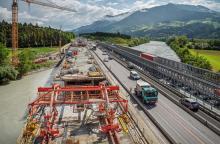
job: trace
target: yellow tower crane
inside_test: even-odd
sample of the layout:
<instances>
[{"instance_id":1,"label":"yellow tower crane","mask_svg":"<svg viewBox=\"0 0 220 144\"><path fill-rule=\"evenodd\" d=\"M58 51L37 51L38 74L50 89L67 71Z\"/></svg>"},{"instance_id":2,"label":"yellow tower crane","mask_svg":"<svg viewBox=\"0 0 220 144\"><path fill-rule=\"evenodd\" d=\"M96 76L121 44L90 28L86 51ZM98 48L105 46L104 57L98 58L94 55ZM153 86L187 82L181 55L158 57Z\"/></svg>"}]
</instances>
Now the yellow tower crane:
<instances>
[{"instance_id":1,"label":"yellow tower crane","mask_svg":"<svg viewBox=\"0 0 220 144\"><path fill-rule=\"evenodd\" d=\"M17 51L18 47L18 0L13 0L12 7L12 63L15 67L18 63ZM47 0L47 2L36 0L21 0L28 3L28 4L32 4L31 3L43 6L54 8L58 9L72 12L76 12L76 10L65 7L59 6L54 3L52 3Z\"/></svg>"}]
</instances>

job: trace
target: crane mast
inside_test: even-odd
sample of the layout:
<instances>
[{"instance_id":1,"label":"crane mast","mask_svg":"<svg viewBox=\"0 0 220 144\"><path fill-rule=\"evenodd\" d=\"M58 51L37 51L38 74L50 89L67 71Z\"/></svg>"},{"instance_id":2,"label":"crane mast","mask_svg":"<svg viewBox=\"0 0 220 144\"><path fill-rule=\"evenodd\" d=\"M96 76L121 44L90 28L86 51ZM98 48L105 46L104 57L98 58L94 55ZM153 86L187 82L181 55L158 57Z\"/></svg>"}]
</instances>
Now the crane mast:
<instances>
[{"instance_id":1,"label":"crane mast","mask_svg":"<svg viewBox=\"0 0 220 144\"><path fill-rule=\"evenodd\" d=\"M12 63L15 67L18 63L17 53L18 45L18 5L17 0L13 0L12 7Z\"/></svg>"},{"instance_id":2,"label":"crane mast","mask_svg":"<svg viewBox=\"0 0 220 144\"><path fill-rule=\"evenodd\" d=\"M18 62L17 52L18 46L18 2L17 0L13 0L12 7L12 64L15 66L17 66ZM54 8L58 9L72 12L76 12L76 10L65 7L59 6L53 3L47 3L36 0L21 0L30 4L31 3L43 6Z\"/></svg>"}]
</instances>

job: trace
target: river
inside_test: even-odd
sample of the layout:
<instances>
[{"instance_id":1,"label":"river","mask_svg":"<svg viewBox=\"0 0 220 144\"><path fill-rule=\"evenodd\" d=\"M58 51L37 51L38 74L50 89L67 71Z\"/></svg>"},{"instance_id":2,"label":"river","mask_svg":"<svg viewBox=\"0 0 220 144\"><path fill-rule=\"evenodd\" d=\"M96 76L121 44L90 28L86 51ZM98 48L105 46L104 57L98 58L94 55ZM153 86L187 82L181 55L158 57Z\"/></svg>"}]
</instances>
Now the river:
<instances>
[{"instance_id":1,"label":"river","mask_svg":"<svg viewBox=\"0 0 220 144\"><path fill-rule=\"evenodd\" d=\"M49 69L51 70L46 70L41 72L35 73L31 75L26 76L20 80L10 82L10 84L6 85L0 86L0 99L1 97L0 104L0 144L15 144L16 140L20 133L22 128L24 125L26 119L27 105L31 100L36 97L37 87L41 86L50 85L52 79L51 78L54 73L55 73L56 69Z\"/></svg>"},{"instance_id":2,"label":"river","mask_svg":"<svg viewBox=\"0 0 220 144\"><path fill-rule=\"evenodd\" d=\"M179 58L173 50L167 45L166 44L165 42L155 41L149 41L151 42L147 43L137 46L133 47L132 48L140 51L149 53L153 54L157 56L163 57L169 59L180 62L180 59Z\"/></svg>"}]
</instances>

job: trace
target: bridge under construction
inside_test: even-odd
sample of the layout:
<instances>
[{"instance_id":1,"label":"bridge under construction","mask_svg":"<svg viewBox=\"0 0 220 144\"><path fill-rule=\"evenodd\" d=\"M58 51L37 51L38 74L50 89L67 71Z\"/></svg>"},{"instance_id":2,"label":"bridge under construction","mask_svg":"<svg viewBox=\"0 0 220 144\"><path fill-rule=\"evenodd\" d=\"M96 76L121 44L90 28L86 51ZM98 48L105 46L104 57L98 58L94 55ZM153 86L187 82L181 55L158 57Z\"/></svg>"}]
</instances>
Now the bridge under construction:
<instances>
[{"instance_id":1,"label":"bridge under construction","mask_svg":"<svg viewBox=\"0 0 220 144\"><path fill-rule=\"evenodd\" d=\"M219 81L219 74L200 69L158 57L149 58L148 56L141 58L141 52L125 47L101 43L97 43L83 39L77 39L76 41L68 45L64 51L63 58L58 68L59 70L53 78L53 84L48 87L40 87L36 90L37 96L28 106L29 112L26 123L17 141L18 144L29 143L217 143L220 141L220 123L219 111L218 107L213 105L198 98L192 93L182 88L189 87L191 91L195 91L211 97L213 101L218 101ZM129 78L130 69L128 65L132 64L134 68L140 76L142 80L147 82L159 91L158 102L154 105L143 103L141 99L136 96L134 92L136 81ZM200 105L199 110L195 113L179 103L179 99L185 97L196 98Z\"/></svg>"}]
</instances>

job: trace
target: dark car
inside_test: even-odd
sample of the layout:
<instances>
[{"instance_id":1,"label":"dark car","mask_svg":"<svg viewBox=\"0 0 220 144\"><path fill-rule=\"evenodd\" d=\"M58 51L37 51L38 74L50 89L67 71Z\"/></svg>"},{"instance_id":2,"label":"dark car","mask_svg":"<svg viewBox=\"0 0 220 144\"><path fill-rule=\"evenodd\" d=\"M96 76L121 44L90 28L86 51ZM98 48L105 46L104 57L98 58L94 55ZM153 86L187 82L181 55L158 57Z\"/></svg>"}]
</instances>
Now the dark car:
<instances>
[{"instance_id":1,"label":"dark car","mask_svg":"<svg viewBox=\"0 0 220 144\"><path fill-rule=\"evenodd\" d=\"M187 98L182 98L181 100L180 98L180 103L185 106L191 110L196 111L198 111L199 107L199 103L194 100L195 99Z\"/></svg>"},{"instance_id":2,"label":"dark car","mask_svg":"<svg viewBox=\"0 0 220 144\"><path fill-rule=\"evenodd\" d=\"M130 62L129 61L127 66L129 69L133 69L134 67L134 65Z\"/></svg>"},{"instance_id":3,"label":"dark car","mask_svg":"<svg viewBox=\"0 0 220 144\"><path fill-rule=\"evenodd\" d=\"M113 58L110 54L108 57L109 60L112 60Z\"/></svg>"}]
</instances>

